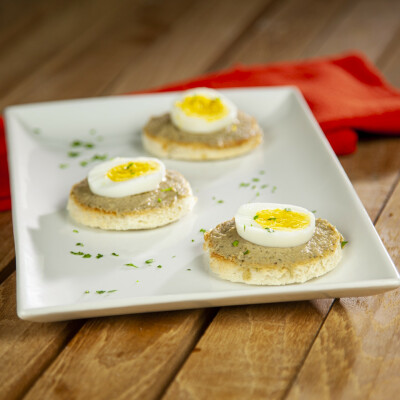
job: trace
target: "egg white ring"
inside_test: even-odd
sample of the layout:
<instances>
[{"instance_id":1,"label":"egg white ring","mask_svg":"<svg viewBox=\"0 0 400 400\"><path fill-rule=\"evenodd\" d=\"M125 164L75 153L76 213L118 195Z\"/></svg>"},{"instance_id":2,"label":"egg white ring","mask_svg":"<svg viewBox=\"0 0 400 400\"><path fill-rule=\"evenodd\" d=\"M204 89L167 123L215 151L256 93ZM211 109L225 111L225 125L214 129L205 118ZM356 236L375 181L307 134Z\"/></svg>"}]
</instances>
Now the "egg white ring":
<instances>
[{"instance_id":1,"label":"egg white ring","mask_svg":"<svg viewBox=\"0 0 400 400\"><path fill-rule=\"evenodd\" d=\"M179 107L174 104L171 111L171 119L174 125L180 129L189 133L208 134L213 133L230 125L236 121L237 117L237 107L227 98L215 90L206 88L199 88L195 89L189 90L183 93L180 100L184 100L185 97L196 95L204 95L204 96L212 99L219 98L224 106L228 109L228 114L222 118L214 121L209 121L205 118L193 116L189 116Z\"/></svg>"},{"instance_id":2,"label":"egg white ring","mask_svg":"<svg viewBox=\"0 0 400 400\"><path fill-rule=\"evenodd\" d=\"M244 239L258 245L269 247L294 247L308 242L313 236L315 229L315 217L313 213L302 207L288 204L266 203L248 203L241 206L238 210L235 216L235 223L238 234ZM284 209L286 208L302 213L307 214L310 218L310 223L306 228L292 231L284 231L276 230L269 232L260 225L254 220L254 216L260 211L268 209Z\"/></svg>"},{"instance_id":3,"label":"egg white ring","mask_svg":"<svg viewBox=\"0 0 400 400\"><path fill-rule=\"evenodd\" d=\"M117 198L143 193L157 189L161 181L165 179L165 165L159 160L155 158L143 157L134 158L122 157L118 157L111 160L101 163L90 170L88 174L88 182L90 190L97 195L106 197ZM155 162L159 165L159 169L153 173L124 181L116 182L107 177L107 173L110 169L119 165L139 161L151 161Z\"/></svg>"}]
</instances>

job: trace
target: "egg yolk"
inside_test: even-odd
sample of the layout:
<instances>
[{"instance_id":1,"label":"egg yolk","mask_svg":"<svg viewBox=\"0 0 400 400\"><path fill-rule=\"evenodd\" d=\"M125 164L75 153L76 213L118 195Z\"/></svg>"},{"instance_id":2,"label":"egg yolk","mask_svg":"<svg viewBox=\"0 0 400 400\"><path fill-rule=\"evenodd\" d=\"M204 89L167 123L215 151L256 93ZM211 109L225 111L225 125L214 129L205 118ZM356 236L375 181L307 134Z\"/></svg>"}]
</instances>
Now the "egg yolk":
<instances>
[{"instance_id":1,"label":"egg yolk","mask_svg":"<svg viewBox=\"0 0 400 400\"><path fill-rule=\"evenodd\" d=\"M265 229L269 228L269 229L281 231L291 231L303 229L307 227L310 223L310 218L308 214L292 211L289 209L267 209L258 212L255 216L254 220Z\"/></svg>"},{"instance_id":2,"label":"egg yolk","mask_svg":"<svg viewBox=\"0 0 400 400\"><path fill-rule=\"evenodd\" d=\"M107 177L111 180L115 182L119 182L128 180L151 174L160 169L159 164L153 161L138 161L136 162L130 162L116 166L107 171Z\"/></svg>"},{"instance_id":3,"label":"egg yolk","mask_svg":"<svg viewBox=\"0 0 400 400\"><path fill-rule=\"evenodd\" d=\"M228 114L228 109L222 102L219 98L212 99L207 97L203 95L195 95L191 96L187 96L180 103L179 101L175 103L187 116L192 117L199 117L204 119L208 121L214 121L220 119L224 117Z\"/></svg>"}]
</instances>

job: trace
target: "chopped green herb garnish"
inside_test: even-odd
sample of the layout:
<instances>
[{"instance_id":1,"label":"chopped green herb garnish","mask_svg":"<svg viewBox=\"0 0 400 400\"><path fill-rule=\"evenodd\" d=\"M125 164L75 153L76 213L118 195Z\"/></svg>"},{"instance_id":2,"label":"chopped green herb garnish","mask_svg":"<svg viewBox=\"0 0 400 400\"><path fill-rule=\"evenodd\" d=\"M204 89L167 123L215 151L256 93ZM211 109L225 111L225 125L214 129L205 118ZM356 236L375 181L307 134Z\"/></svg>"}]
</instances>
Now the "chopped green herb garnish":
<instances>
[{"instance_id":1,"label":"chopped green herb garnish","mask_svg":"<svg viewBox=\"0 0 400 400\"><path fill-rule=\"evenodd\" d=\"M265 173L265 171L264 170L260 170L259 173L260 175L264 175Z\"/></svg>"},{"instance_id":2,"label":"chopped green herb garnish","mask_svg":"<svg viewBox=\"0 0 400 400\"><path fill-rule=\"evenodd\" d=\"M108 290L107 293L112 293L118 291L114 289L115 290Z\"/></svg>"},{"instance_id":3,"label":"chopped green herb garnish","mask_svg":"<svg viewBox=\"0 0 400 400\"><path fill-rule=\"evenodd\" d=\"M223 203L225 202L222 200L219 200L216 202L220 204Z\"/></svg>"},{"instance_id":4,"label":"chopped green herb garnish","mask_svg":"<svg viewBox=\"0 0 400 400\"><path fill-rule=\"evenodd\" d=\"M77 140L75 141L74 141L69 145L72 147L78 147L82 145L82 142Z\"/></svg>"},{"instance_id":5,"label":"chopped green herb garnish","mask_svg":"<svg viewBox=\"0 0 400 400\"><path fill-rule=\"evenodd\" d=\"M134 267L135 268L139 268L137 266L132 263L129 263L125 264L125 266Z\"/></svg>"},{"instance_id":6,"label":"chopped green herb garnish","mask_svg":"<svg viewBox=\"0 0 400 400\"><path fill-rule=\"evenodd\" d=\"M146 264L150 264L154 262L154 259L149 259L145 261Z\"/></svg>"},{"instance_id":7,"label":"chopped green herb garnish","mask_svg":"<svg viewBox=\"0 0 400 400\"><path fill-rule=\"evenodd\" d=\"M261 184L261 189L264 189L268 187L268 184L263 184L262 186Z\"/></svg>"},{"instance_id":8,"label":"chopped green herb garnish","mask_svg":"<svg viewBox=\"0 0 400 400\"><path fill-rule=\"evenodd\" d=\"M75 246L82 246L83 248L84 244L80 242L79 242L75 244L77 245Z\"/></svg>"},{"instance_id":9,"label":"chopped green herb garnish","mask_svg":"<svg viewBox=\"0 0 400 400\"><path fill-rule=\"evenodd\" d=\"M236 240L232 242L232 246L237 247L239 243L239 242L240 241Z\"/></svg>"},{"instance_id":10,"label":"chopped green herb garnish","mask_svg":"<svg viewBox=\"0 0 400 400\"><path fill-rule=\"evenodd\" d=\"M162 192L165 192L173 190L173 188L171 187L167 187L169 188L161 189Z\"/></svg>"},{"instance_id":11,"label":"chopped green herb garnish","mask_svg":"<svg viewBox=\"0 0 400 400\"><path fill-rule=\"evenodd\" d=\"M83 167L88 165L88 161L81 161L80 163L81 167L82 165Z\"/></svg>"},{"instance_id":12,"label":"chopped green herb garnish","mask_svg":"<svg viewBox=\"0 0 400 400\"><path fill-rule=\"evenodd\" d=\"M277 187L275 186L274 185L271 191L273 193L276 191Z\"/></svg>"},{"instance_id":13,"label":"chopped green herb garnish","mask_svg":"<svg viewBox=\"0 0 400 400\"><path fill-rule=\"evenodd\" d=\"M257 220L259 217L259 215L257 214L252 218L255 220Z\"/></svg>"},{"instance_id":14,"label":"chopped green herb garnish","mask_svg":"<svg viewBox=\"0 0 400 400\"><path fill-rule=\"evenodd\" d=\"M253 178L252 181L255 182L259 182L259 178Z\"/></svg>"},{"instance_id":15,"label":"chopped green herb garnish","mask_svg":"<svg viewBox=\"0 0 400 400\"><path fill-rule=\"evenodd\" d=\"M162 268L162 265L158 265L157 268Z\"/></svg>"},{"instance_id":16,"label":"chopped green herb garnish","mask_svg":"<svg viewBox=\"0 0 400 400\"><path fill-rule=\"evenodd\" d=\"M260 193L258 191L256 194L256 197L260 196Z\"/></svg>"},{"instance_id":17,"label":"chopped green herb garnish","mask_svg":"<svg viewBox=\"0 0 400 400\"><path fill-rule=\"evenodd\" d=\"M177 256L175 255L174 255L170 258L175 258Z\"/></svg>"},{"instance_id":18,"label":"chopped green herb garnish","mask_svg":"<svg viewBox=\"0 0 400 400\"><path fill-rule=\"evenodd\" d=\"M83 293L88 294L91 292L88 290L87 290Z\"/></svg>"},{"instance_id":19,"label":"chopped green herb garnish","mask_svg":"<svg viewBox=\"0 0 400 400\"><path fill-rule=\"evenodd\" d=\"M82 252L78 252L71 251L69 252L74 255L78 255L81 256L85 254Z\"/></svg>"},{"instance_id":20,"label":"chopped green herb garnish","mask_svg":"<svg viewBox=\"0 0 400 400\"><path fill-rule=\"evenodd\" d=\"M249 254L249 250L248 249L244 252L242 253L245 255Z\"/></svg>"},{"instance_id":21,"label":"chopped green herb garnish","mask_svg":"<svg viewBox=\"0 0 400 400\"><path fill-rule=\"evenodd\" d=\"M256 190L256 185L254 185L250 188L254 190L255 188Z\"/></svg>"},{"instance_id":22,"label":"chopped green herb garnish","mask_svg":"<svg viewBox=\"0 0 400 400\"><path fill-rule=\"evenodd\" d=\"M75 152L71 151L67 153L69 157L74 158L74 157L78 157L80 154L79 152Z\"/></svg>"},{"instance_id":23,"label":"chopped green herb garnish","mask_svg":"<svg viewBox=\"0 0 400 400\"><path fill-rule=\"evenodd\" d=\"M88 254L84 254L83 257L84 258L91 258L91 254L87 253Z\"/></svg>"},{"instance_id":24,"label":"chopped green herb garnish","mask_svg":"<svg viewBox=\"0 0 400 400\"><path fill-rule=\"evenodd\" d=\"M105 290L97 290L96 293L98 294L102 294L106 292Z\"/></svg>"},{"instance_id":25,"label":"chopped green herb garnish","mask_svg":"<svg viewBox=\"0 0 400 400\"><path fill-rule=\"evenodd\" d=\"M157 200L160 204L162 200L160 199L162 198L157 198L159 199Z\"/></svg>"},{"instance_id":26,"label":"chopped green herb garnish","mask_svg":"<svg viewBox=\"0 0 400 400\"><path fill-rule=\"evenodd\" d=\"M194 242L196 240L193 239L190 241Z\"/></svg>"},{"instance_id":27,"label":"chopped green herb garnish","mask_svg":"<svg viewBox=\"0 0 400 400\"><path fill-rule=\"evenodd\" d=\"M264 229L268 231L266 232L272 233L275 231L271 228L267 227Z\"/></svg>"},{"instance_id":28,"label":"chopped green herb garnish","mask_svg":"<svg viewBox=\"0 0 400 400\"><path fill-rule=\"evenodd\" d=\"M96 256L97 259L99 259L103 257L103 254L98 253Z\"/></svg>"},{"instance_id":29,"label":"chopped green herb garnish","mask_svg":"<svg viewBox=\"0 0 400 400\"><path fill-rule=\"evenodd\" d=\"M344 248L345 246L348 242L349 241L342 241L341 244L341 248Z\"/></svg>"},{"instance_id":30,"label":"chopped green herb garnish","mask_svg":"<svg viewBox=\"0 0 400 400\"><path fill-rule=\"evenodd\" d=\"M191 271L190 267L189 269L188 267L187 271Z\"/></svg>"},{"instance_id":31,"label":"chopped green herb garnish","mask_svg":"<svg viewBox=\"0 0 400 400\"><path fill-rule=\"evenodd\" d=\"M239 186L242 187L246 187L250 186L250 183L246 183L242 182L242 184L241 182Z\"/></svg>"},{"instance_id":32,"label":"chopped green herb garnish","mask_svg":"<svg viewBox=\"0 0 400 400\"><path fill-rule=\"evenodd\" d=\"M59 164L59 168L62 169L66 169L68 166L68 164Z\"/></svg>"},{"instance_id":33,"label":"chopped green herb garnish","mask_svg":"<svg viewBox=\"0 0 400 400\"><path fill-rule=\"evenodd\" d=\"M206 232L206 230L202 228L202 229L199 230L199 232L204 233Z\"/></svg>"},{"instance_id":34,"label":"chopped green herb garnish","mask_svg":"<svg viewBox=\"0 0 400 400\"><path fill-rule=\"evenodd\" d=\"M114 256L118 256L120 255L114 252L112 253L110 254Z\"/></svg>"},{"instance_id":35,"label":"chopped green herb garnish","mask_svg":"<svg viewBox=\"0 0 400 400\"><path fill-rule=\"evenodd\" d=\"M272 217L268 218L268 220L276 221L277 218L275 217Z\"/></svg>"},{"instance_id":36,"label":"chopped green herb garnish","mask_svg":"<svg viewBox=\"0 0 400 400\"><path fill-rule=\"evenodd\" d=\"M246 229L246 225L244 225L244 232Z\"/></svg>"},{"instance_id":37,"label":"chopped green herb garnish","mask_svg":"<svg viewBox=\"0 0 400 400\"><path fill-rule=\"evenodd\" d=\"M84 144L86 145L83 145L87 148L89 148L89 149L94 147L94 144L92 143L88 143L90 142Z\"/></svg>"},{"instance_id":38,"label":"chopped green herb garnish","mask_svg":"<svg viewBox=\"0 0 400 400\"><path fill-rule=\"evenodd\" d=\"M107 159L108 155L107 157L107 154L99 155L100 154L96 154L90 159L93 161L99 160L103 161Z\"/></svg>"},{"instance_id":39,"label":"chopped green herb garnish","mask_svg":"<svg viewBox=\"0 0 400 400\"><path fill-rule=\"evenodd\" d=\"M290 212L291 210L292 212L291 208L285 208L284 211Z\"/></svg>"},{"instance_id":40,"label":"chopped green herb garnish","mask_svg":"<svg viewBox=\"0 0 400 400\"><path fill-rule=\"evenodd\" d=\"M213 195L212 200L216 200L216 197L214 196Z\"/></svg>"},{"instance_id":41,"label":"chopped green herb garnish","mask_svg":"<svg viewBox=\"0 0 400 400\"><path fill-rule=\"evenodd\" d=\"M73 231L74 233L78 233L80 232L76 229L74 229Z\"/></svg>"},{"instance_id":42,"label":"chopped green herb garnish","mask_svg":"<svg viewBox=\"0 0 400 400\"><path fill-rule=\"evenodd\" d=\"M311 212L315 214L317 211L318 210L314 210Z\"/></svg>"}]
</instances>

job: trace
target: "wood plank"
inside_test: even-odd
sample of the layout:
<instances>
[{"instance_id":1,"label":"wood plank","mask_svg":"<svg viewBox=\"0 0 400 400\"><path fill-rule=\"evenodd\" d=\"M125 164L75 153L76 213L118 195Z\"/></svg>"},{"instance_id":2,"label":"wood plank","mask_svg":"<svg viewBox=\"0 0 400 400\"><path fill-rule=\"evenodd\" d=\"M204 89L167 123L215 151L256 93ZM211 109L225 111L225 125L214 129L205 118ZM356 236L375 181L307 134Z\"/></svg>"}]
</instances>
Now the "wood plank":
<instances>
[{"instance_id":1,"label":"wood plank","mask_svg":"<svg viewBox=\"0 0 400 400\"><path fill-rule=\"evenodd\" d=\"M397 397L400 390L400 337L398 333L400 329L400 289L376 296L361 298L348 298L336 301L309 354L306 361L289 393L288 399L355 398L388 399ZM400 265L400 182L377 223L376 227L385 245L395 264ZM316 367L318 371L318 379L316 379Z\"/></svg>"},{"instance_id":2,"label":"wood plank","mask_svg":"<svg viewBox=\"0 0 400 400\"><path fill-rule=\"evenodd\" d=\"M75 337L54 363L37 382L24 399L59 398L80 399L149 399L158 398L181 365L189 351L193 348L209 319L213 314L213 309L183 311L124 316L90 320Z\"/></svg>"},{"instance_id":3,"label":"wood plank","mask_svg":"<svg viewBox=\"0 0 400 400\"><path fill-rule=\"evenodd\" d=\"M0 287L0 328L0 357L2 366L0 370L0 399L11 400L21 398L43 371L54 359L81 325L81 321L45 324L33 323L19 320L16 314L15 272Z\"/></svg>"},{"instance_id":4,"label":"wood plank","mask_svg":"<svg viewBox=\"0 0 400 400\"><path fill-rule=\"evenodd\" d=\"M240 387L248 388L251 394L247 398L282 398L288 386L298 372L327 314L331 300L327 300L319 315L314 313L314 318L308 318L315 306L310 302L304 302L295 317L304 322L299 330L297 319L285 320L284 336L297 338L292 342L283 340L281 330L268 327L268 319L262 324L253 323L249 315L258 314L262 309L273 321L274 309L282 305L249 306L235 309L227 308L221 310L202 338L197 347L206 351L193 352L167 391L165 398L183 398L190 395L200 399L214 396L224 398L246 398ZM342 157L341 160L369 214L373 219L377 216L383 203L396 181L400 165L398 154L399 140L394 138L380 141L362 140L357 153L347 157ZM269 52L253 51L253 44L258 51L262 39L258 30L255 39L247 38L246 45L241 43L238 53L234 48L229 52L236 56L230 56L226 64L220 61L220 65L227 65L231 62L243 62L252 56L254 62L269 61ZM340 17L335 28L330 22L330 35L337 35L342 28L341 19L348 13L353 14L352 7L344 7L336 13ZM384 51L385 45L391 41L386 35L380 54L373 49L370 53L375 61ZM222 336L224 338L215 357L208 352ZM261 339L268 337L268 347L259 352L250 350L260 347ZM229 375L232 379L220 379L229 358ZM290 13L277 12L286 24L291 21ZM251 337L247 336L244 341L240 341L246 331L251 333ZM397 29L394 23L389 29L393 35ZM247 321L238 330L237 326L238 321ZM319 31L313 31L317 37ZM357 45L357 36L353 41ZM210 368L216 374L209 373ZM297 19L301 20L300 11ZM275 20L273 25L280 25ZM366 49L367 43L362 42Z\"/></svg>"},{"instance_id":5,"label":"wood plank","mask_svg":"<svg viewBox=\"0 0 400 400\"><path fill-rule=\"evenodd\" d=\"M36 21L45 13L51 13L54 8L54 2L49 5L47 0L38 0L34 2L27 0L4 0L0 2L0 54L3 46L7 46L9 42L14 41Z\"/></svg>"},{"instance_id":6,"label":"wood plank","mask_svg":"<svg viewBox=\"0 0 400 400\"><path fill-rule=\"evenodd\" d=\"M299 302L222 308L196 347L170 387L163 399L206 399L210 398L225 399L263 399L280 398L293 374L290 366L299 364L303 357L304 348L308 348L316 333L312 327L320 324L330 305L331 300L318 300L309 302ZM290 351L283 350L290 347ZM295 325L297 330L292 330Z\"/></svg>"},{"instance_id":7,"label":"wood plank","mask_svg":"<svg viewBox=\"0 0 400 400\"><path fill-rule=\"evenodd\" d=\"M0 215L0 283L13 271L8 268L15 255L13 237L12 220L11 216L11 212L1 212Z\"/></svg>"},{"instance_id":8,"label":"wood plank","mask_svg":"<svg viewBox=\"0 0 400 400\"><path fill-rule=\"evenodd\" d=\"M341 163L348 175L358 195L361 199L371 219L374 220L380 211L386 199L397 179L400 168L400 140L396 137L378 137L374 135L363 135L358 146L358 150L354 155L340 157Z\"/></svg>"},{"instance_id":9,"label":"wood plank","mask_svg":"<svg viewBox=\"0 0 400 400\"><path fill-rule=\"evenodd\" d=\"M371 60L378 60L386 46L390 43L396 30L400 27L400 2L396 0L382 0L378 2L374 0L362 0L354 3L356 3L334 28L336 34L332 35L328 28L326 33L328 37L324 38L324 36L317 37L304 54L305 57L330 55L339 52L358 50L364 52Z\"/></svg>"},{"instance_id":10,"label":"wood plank","mask_svg":"<svg viewBox=\"0 0 400 400\"><path fill-rule=\"evenodd\" d=\"M234 46L211 66L210 70L217 70L225 68L237 63L246 65L251 64L267 63L292 59L302 58L308 46L325 31L327 25L338 20L342 15L346 13L353 2L349 3L343 0L336 0L324 2L316 0L290 0L277 7L273 7L259 17L257 21Z\"/></svg>"},{"instance_id":11,"label":"wood plank","mask_svg":"<svg viewBox=\"0 0 400 400\"><path fill-rule=\"evenodd\" d=\"M199 2L181 19L175 23L168 35L161 38L145 52L142 53L139 59L127 66L125 72L113 85L108 88L107 93L121 93L129 91L145 89L158 86L174 80L181 80L203 72L217 59L220 54L236 40L268 5L271 0L254 0L250 2L244 2L240 0L216 0Z\"/></svg>"},{"instance_id":12,"label":"wood plank","mask_svg":"<svg viewBox=\"0 0 400 400\"><path fill-rule=\"evenodd\" d=\"M391 43L388 47L383 55L378 62L378 66L381 68L384 75L388 80L391 84L400 89L400 75L398 70L400 63L400 48L398 45L400 41L400 28L397 33L393 38Z\"/></svg>"},{"instance_id":13,"label":"wood plank","mask_svg":"<svg viewBox=\"0 0 400 400\"><path fill-rule=\"evenodd\" d=\"M10 90L20 78L38 66L54 54L75 37L79 37L82 32L90 28L89 21L98 17L97 11L107 11L107 2L103 0L97 2L94 0L86 0L82 1L74 0L66 2L55 2L51 4L47 4L45 11L33 13L34 19L30 21L26 31L7 42L1 47L1 52L3 59L7 61L0 63L0 75L2 78L0 82L0 91ZM110 4L108 12L112 12L113 8ZM34 7L27 5L28 11Z\"/></svg>"},{"instance_id":14,"label":"wood plank","mask_svg":"<svg viewBox=\"0 0 400 400\"><path fill-rule=\"evenodd\" d=\"M14 104L94 96L105 94L105 88L111 84L119 75L126 65L138 59L140 53L159 37L167 32L171 24L190 7L191 3L183 0L171 0L167 2L159 2L156 7L152 2L138 3L124 0L113 14L106 19L99 19L77 38L73 39L58 53L31 75L27 76L14 86L12 91L0 99L0 109L10 104Z\"/></svg>"}]
</instances>

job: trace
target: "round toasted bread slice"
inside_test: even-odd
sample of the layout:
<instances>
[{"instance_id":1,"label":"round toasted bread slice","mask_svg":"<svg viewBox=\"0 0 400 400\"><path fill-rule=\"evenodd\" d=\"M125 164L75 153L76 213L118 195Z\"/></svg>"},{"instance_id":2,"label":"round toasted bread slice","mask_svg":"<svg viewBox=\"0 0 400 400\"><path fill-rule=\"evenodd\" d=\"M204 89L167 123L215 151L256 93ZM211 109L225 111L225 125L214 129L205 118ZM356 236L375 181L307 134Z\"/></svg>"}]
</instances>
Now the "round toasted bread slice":
<instances>
[{"instance_id":1,"label":"round toasted bread slice","mask_svg":"<svg viewBox=\"0 0 400 400\"><path fill-rule=\"evenodd\" d=\"M86 179L73 186L70 193L67 209L74 220L87 226L109 230L131 230L156 228L178 220L192 210L197 200L193 195L190 185L184 177L179 172L167 170L165 180L161 182L158 189L153 191L119 198L102 197L92 193Z\"/></svg>"},{"instance_id":2,"label":"round toasted bread slice","mask_svg":"<svg viewBox=\"0 0 400 400\"><path fill-rule=\"evenodd\" d=\"M314 235L308 242L300 246L284 248L268 247L257 245L242 238L237 233L234 218L221 224L205 233L204 249L208 252L210 269L221 278L234 282L239 282L256 285L283 285L295 283L301 283L325 274L337 266L342 256L341 242L343 238L336 228L327 221L322 219L317 219Z\"/></svg>"},{"instance_id":3,"label":"round toasted bread slice","mask_svg":"<svg viewBox=\"0 0 400 400\"><path fill-rule=\"evenodd\" d=\"M185 160L211 160L231 158L247 153L257 147L262 141L263 134L261 129L254 118L244 113L239 111L237 122L231 125L226 128L213 133L203 134L185 132L176 127L172 122L169 114L165 114L160 116L151 118L143 129L142 136L142 141L146 150L157 157Z\"/></svg>"}]
</instances>

